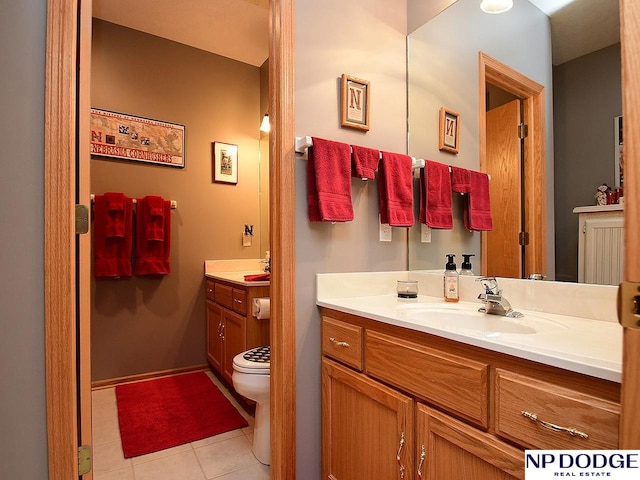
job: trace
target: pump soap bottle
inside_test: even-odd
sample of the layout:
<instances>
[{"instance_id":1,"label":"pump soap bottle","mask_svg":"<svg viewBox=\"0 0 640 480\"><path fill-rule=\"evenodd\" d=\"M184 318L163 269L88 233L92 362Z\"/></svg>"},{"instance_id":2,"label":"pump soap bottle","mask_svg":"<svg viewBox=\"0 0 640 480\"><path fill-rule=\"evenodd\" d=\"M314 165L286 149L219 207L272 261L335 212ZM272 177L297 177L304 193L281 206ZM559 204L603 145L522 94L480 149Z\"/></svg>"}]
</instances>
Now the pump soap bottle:
<instances>
[{"instance_id":1,"label":"pump soap bottle","mask_svg":"<svg viewBox=\"0 0 640 480\"><path fill-rule=\"evenodd\" d=\"M473 271L472 270L472 265L470 261L470 257L475 256L474 254L462 254L463 259L463 263L461 265L460 275L470 275L470 276L474 275Z\"/></svg>"},{"instance_id":2,"label":"pump soap bottle","mask_svg":"<svg viewBox=\"0 0 640 480\"><path fill-rule=\"evenodd\" d=\"M447 254L448 261L447 261L444 274L444 299L448 302L459 302L458 287L458 283L459 275L456 269L456 265L454 261L455 255L453 254Z\"/></svg>"}]
</instances>

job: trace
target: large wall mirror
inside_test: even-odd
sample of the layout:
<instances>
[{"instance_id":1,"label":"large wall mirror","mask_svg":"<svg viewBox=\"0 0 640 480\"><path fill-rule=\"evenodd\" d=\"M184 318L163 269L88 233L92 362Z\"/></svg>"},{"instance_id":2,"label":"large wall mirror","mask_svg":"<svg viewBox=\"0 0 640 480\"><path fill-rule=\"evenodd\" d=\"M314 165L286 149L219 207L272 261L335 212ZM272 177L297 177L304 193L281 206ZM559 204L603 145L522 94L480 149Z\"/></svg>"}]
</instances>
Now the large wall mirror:
<instances>
[{"instance_id":1,"label":"large wall mirror","mask_svg":"<svg viewBox=\"0 0 640 480\"><path fill-rule=\"evenodd\" d=\"M517 98L488 84L480 85L480 52L527 78L544 89L542 109L544 120L540 142L544 148L542 165L534 173L545 188L528 208L542 208L546 222L542 240L546 260L538 267L548 280L578 281L579 217L574 208L595 205L596 188L605 183L614 188L619 181L616 174L614 118L622 114L620 61L619 18L617 0L559 0L555 2L536 0L516 0L512 9L503 14L491 15L481 11L479 0L457 0L411 32L408 38L408 154L474 170L487 170L480 160L486 153L484 144L493 127L481 125L481 103L492 109ZM505 253L485 248L483 260L481 233L467 231L463 225L463 198L453 194L454 230L432 230L430 243L423 243L419 224L413 228L409 237L409 268L413 270L440 270L444 268L445 254L454 253L459 266L463 252L473 254L474 274L483 273L481 267L490 258L505 259ZM443 106L460 114L459 154L454 154L438 150L439 111ZM502 201L491 204L495 219L504 217L508 206ZM503 189L520 191L527 178L502 185ZM519 273L496 275L527 277L531 270L522 268ZM525 204L515 202L520 214ZM556 2L555 10L547 8Z\"/></svg>"}]
</instances>

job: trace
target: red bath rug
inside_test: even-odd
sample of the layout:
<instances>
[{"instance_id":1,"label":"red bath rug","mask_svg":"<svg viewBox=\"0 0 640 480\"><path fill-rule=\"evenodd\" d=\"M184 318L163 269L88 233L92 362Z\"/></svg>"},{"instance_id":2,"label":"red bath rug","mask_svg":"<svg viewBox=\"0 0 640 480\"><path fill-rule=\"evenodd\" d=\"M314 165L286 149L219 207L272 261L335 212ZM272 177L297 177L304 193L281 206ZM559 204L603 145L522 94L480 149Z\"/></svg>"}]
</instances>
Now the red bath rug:
<instances>
[{"instance_id":1,"label":"red bath rug","mask_svg":"<svg viewBox=\"0 0 640 480\"><path fill-rule=\"evenodd\" d=\"M119 423L124 457L128 458L155 452L247 426L247 422L204 372L198 372L116 386L116 393Z\"/></svg>"}]
</instances>

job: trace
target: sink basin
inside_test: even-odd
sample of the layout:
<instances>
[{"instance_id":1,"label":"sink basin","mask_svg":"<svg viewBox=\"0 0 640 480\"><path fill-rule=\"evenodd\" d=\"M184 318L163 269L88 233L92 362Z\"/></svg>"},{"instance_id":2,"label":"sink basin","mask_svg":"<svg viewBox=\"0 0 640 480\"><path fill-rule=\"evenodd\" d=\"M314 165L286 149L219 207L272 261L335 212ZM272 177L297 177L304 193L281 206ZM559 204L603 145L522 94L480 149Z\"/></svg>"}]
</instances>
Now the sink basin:
<instances>
[{"instance_id":1,"label":"sink basin","mask_svg":"<svg viewBox=\"0 0 640 480\"><path fill-rule=\"evenodd\" d=\"M401 305L398 309L400 315L414 322L442 329L461 331L489 338L496 337L507 334L529 335L547 331L554 328L558 329L567 328L560 323L542 318L534 315L526 315L520 318L513 318L487 314L478 312L477 308L481 305L448 305L423 303L425 304Z\"/></svg>"}]
</instances>

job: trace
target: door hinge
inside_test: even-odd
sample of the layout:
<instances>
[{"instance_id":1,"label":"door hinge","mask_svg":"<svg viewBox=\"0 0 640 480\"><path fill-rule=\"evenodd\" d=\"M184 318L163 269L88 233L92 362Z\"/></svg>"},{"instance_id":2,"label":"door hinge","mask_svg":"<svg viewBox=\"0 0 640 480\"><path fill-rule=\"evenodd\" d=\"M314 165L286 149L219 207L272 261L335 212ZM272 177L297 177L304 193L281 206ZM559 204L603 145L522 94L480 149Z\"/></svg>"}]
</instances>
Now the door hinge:
<instances>
[{"instance_id":1,"label":"door hinge","mask_svg":"<svg viewBox=\"0 0 640 480\"><path fill-rule=\"evenodd\" d=\"M628 328L639 329L640 327L640 283L630 282L622 282L619 286L617 298L617 311L619 323L624 327Z\"/></svg>"},{"instance_id":2,"label":"door hinge","mask_svg":"<svg viewBox=\"0 0 640 480\"><path fill-rule=\"evenodd\" d=\"M528 125L524 124L519 124L518 127L518 138L523 139L527 137L528 135Z\"/></svg>"},{"instance_id":3,"label":"door hinge","mask_svg":"<svg viewBox=\"0 0 640 480\"><path fill-rule=\"evenodd\" d=\"M91 446L87 445L83 445L78 448L78 475L81 476L91 471L92 467L92 453Z\"/></svg>"},{"instance_id":4,"label":"door hinge","mask_svg":"<svg viewBox=\"0 0 640 480\"><path fill-rule=\"evenodd\" d=\"M89 210L87 206L79 204L75 204L75 234L84 234L88 233L89 229Z\"/></svg>"},{"instance_id":5,"label":"door hinge","mask_svg":"<svg viewBox=\"0 0 640 480\"><path fill-rule=\"evenodd\" d=\"M529 233L527 232L520 232L519 235L519 245L521 246L525 246L529 244Z\"/></svg>"}]
</instances>

